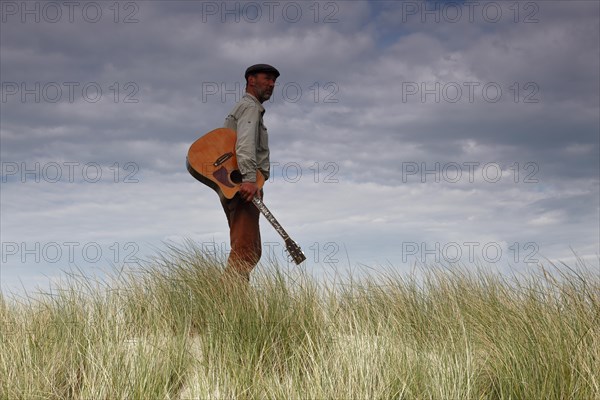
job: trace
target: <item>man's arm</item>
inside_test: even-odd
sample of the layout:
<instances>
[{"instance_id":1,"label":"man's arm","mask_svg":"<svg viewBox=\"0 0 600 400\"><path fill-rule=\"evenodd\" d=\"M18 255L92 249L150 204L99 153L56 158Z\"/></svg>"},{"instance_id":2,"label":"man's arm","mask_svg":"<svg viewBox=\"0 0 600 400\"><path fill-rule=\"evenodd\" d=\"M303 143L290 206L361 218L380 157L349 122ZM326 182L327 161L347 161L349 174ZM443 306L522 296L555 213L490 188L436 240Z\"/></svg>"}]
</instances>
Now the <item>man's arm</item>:
<instances>
[{"instance_id":1,"label":"man's arm","mask_svg":"<svg viewBox=\"0 0 600 400\"><path fill-rule=\"evenodd\" d=\"M242 175L242 183L240 187L240 195L247 201L251 201L254 196L259 192L256 182L257 161L256 160L256 149L258 137L260 117L261 117L258 107L251 105L244 109L242 113L237 119L237 131L236 154L238 167Z\"/></svg>"}]
</instances>

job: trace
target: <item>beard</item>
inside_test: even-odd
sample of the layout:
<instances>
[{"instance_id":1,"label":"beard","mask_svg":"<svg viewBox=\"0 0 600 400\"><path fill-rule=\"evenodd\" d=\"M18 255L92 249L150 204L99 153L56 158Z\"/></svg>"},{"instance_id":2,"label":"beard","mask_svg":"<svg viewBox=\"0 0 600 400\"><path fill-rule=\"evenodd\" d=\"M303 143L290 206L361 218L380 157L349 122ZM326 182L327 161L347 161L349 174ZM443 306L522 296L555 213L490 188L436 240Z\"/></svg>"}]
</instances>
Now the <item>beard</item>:
<instances>
[{"instance_id":1,"label":"beard","mask_svg":"<svg viewBox=\"0 0 600 400\"><path fill-rule=\"evenodd\" d=\"M272 95L272 90L268 89L261 89L263 90L257 91L257 93L258 97L261 102L264 101L269 100Z\"/></svg>"}]
</instances>

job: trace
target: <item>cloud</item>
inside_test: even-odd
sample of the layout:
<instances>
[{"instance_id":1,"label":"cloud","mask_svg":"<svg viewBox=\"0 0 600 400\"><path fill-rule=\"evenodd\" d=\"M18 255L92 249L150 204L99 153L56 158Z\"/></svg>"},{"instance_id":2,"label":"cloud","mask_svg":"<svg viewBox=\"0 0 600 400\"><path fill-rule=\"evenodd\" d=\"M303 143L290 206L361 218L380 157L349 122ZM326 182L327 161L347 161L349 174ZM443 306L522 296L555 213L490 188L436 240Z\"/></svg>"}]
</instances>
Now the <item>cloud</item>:
<instances>
[{"instance_id":1,"label":"cloud","mask_svg":"<svg viewBox=\"0 0 600 400\"><path fill-rule=\"evenodd\" d=\"M19 15L5 15L0 40L2 80L1 142L2 174L2 243L59 242L137 243L141 246L190 237L201 243L227 243L227 228L215 194L188 176L184 162L189 145L202 134L220 125L243 91L245 67L256 62L272 62L282 73L272 99L265 104L274 174L266 189L267 203L318 266L335 251L338 262L404 263L407 251L418 257L432 247L458 243L466 253L465 243L500 244L507 258L530 253L534 242L537 253L554 258L571 256L569 245L588 256L598 252L599 85L598 3L572 2L481 3L470 21L468 6L459 4L462 14L456 22L447 3L393 2L281 2L271 15L263 2L260 18L243 2L157 2L120 2L118 20L107 2L99 22L87 22L78 8L71 23L66 12L58 23L21 21ZM17 270L40 271L41 264L24 263L17 253L2 268L13 279ZM263 226L264 241L281 243L269 226ZM502 14L495 23L492 14L481 14L484 8L500 7ZM51 183L58 164L63 177ZM103 177L92 182L98 167ZM68 181L69 168L73 168L74 181ZM296 21L294 6L303 11Z\"/></svg>"}]
</instances>

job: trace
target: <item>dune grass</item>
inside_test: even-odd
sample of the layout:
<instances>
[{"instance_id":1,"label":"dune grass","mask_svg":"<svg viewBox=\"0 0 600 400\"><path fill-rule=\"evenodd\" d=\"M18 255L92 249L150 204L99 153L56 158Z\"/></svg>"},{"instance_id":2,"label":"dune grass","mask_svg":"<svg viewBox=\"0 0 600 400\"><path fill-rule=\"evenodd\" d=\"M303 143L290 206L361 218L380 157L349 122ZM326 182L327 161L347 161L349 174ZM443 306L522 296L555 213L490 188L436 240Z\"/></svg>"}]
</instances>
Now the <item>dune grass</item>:
<instances>
[{"instance_id":1,"label":"dune grass","mask_svg":"<svg viewBox=\"0 0 600 400\"><path fill-rule=\"evenodd\" d=\"M171 249L141 270L116 273L111 279L95 280L74 274L64 283L46 294L0 300L0 399L195 399L216 398L489 399L600 399L600 273L586 267L561 265L509 277L478 267L425 267L411 274L387 272L358 280L348 279L332 284L320 283L306 274L285 272L274 265L255 274L251 288L225 284L220 280L223 263L190 246Z\"/></svg>"}]
</instances>

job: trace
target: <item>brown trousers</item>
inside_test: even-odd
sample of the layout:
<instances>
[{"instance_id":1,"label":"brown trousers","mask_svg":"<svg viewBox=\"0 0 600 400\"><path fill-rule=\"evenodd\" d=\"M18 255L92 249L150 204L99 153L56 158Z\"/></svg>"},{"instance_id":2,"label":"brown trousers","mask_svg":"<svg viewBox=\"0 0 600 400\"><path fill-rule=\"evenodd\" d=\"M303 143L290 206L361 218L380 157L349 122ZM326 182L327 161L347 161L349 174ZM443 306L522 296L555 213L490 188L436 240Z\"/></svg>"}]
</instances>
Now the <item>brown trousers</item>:
<instances>
[{"instance_id":1,"label":"brown trousers","mask_svg":"<svg viewBox=\"0 0 600 400\"><path fill-rule=\"evenodd\" d=\"M221 195L219 196L227 219L230 230L230 242L231 250L226 267L225 274L240 277L245 281L249 281L250 273L260 260L261 254L261 240L259 226L259 220L260 212L252 202L248 202L244 200L237 194L231 199L227 199Z\"/></svg>"}]
</instances>

